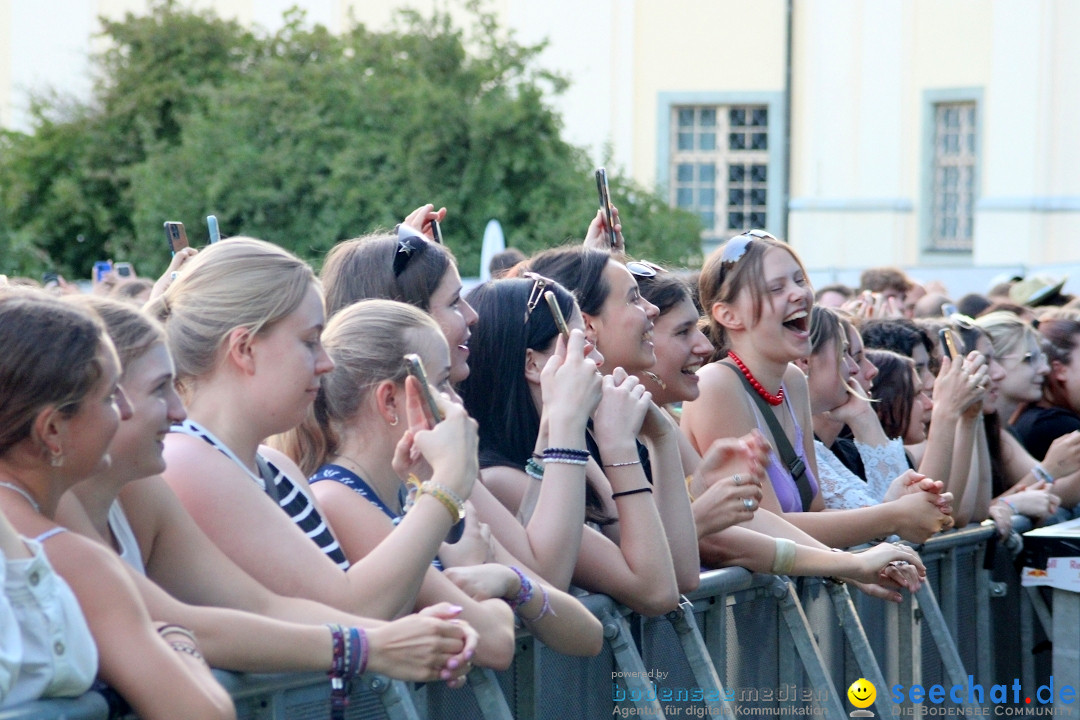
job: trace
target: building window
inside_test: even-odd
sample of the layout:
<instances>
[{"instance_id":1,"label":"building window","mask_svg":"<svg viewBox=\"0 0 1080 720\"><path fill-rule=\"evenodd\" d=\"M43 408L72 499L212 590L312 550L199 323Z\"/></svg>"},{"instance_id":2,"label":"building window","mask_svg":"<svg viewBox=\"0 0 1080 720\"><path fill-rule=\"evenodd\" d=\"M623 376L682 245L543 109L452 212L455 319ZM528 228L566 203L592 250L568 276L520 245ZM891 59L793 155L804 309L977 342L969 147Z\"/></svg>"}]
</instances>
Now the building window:
<instances>
[{"instance_id":1,"label":"building window","mask_svg":"<svg viewBox=\"0 0 1080 720\"><path fill-rule=\"evenodd\" d=\"M973 227L976 184L976 103L972 102L935 103L931 230L928 249L936 251L954 251L971 252L973 243Z\"/></svg>"},{"instance_id":2,"label":"building window","mask_svg":"<svg viewBox=\"0 0 1080 720\"><path fill-rule=\"evenodd\" d=\"M724 240L750 228L765 228L767 223L768 148L768 107L759 105L727 105L723 106L676 106L672 108L671 201L673 205L697 213L702 221L706 239Z\"/></svg>"}]
</instances>

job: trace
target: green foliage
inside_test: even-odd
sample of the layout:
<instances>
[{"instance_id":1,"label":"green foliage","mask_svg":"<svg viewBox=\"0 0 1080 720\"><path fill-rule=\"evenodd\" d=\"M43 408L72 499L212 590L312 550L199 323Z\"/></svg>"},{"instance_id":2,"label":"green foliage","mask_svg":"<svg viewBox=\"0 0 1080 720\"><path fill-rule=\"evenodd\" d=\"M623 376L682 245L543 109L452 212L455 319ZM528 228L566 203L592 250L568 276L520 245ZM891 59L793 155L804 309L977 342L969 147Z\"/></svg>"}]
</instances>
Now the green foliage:
<instances>
[{"instance_id":1,"label":"green foliage","mask_svg":"<svg viewBox=\"0 0 1080 720\"><path fill-rule=\"evenodd\" d=\"M453 27L444 13L431 18L403 12L396 30L376 33L360 25L337 37L321 27L308 28L301 13L291 10L281 31L262 38L209 14L188 12L170 1L153 4L150 15L103 23L112 48L97 59L99 75L91 105L66 110L60 102L38 101L33 135L0 135L0 271L30 273L52 266L84 276L95 260L109 256L134 262L144 275L162 270L167 260L162 221L183 220L194 245L204 244L206 214L217 214L224 235L249 235L269 239L317 263L334 242L392 225L425 201L450 209L443 230L466 275L477 274L483 227L492 216L502 222L509 244L528 252L582 237L597 205L587 153L561 139L561 121L544 99L564 89L568 80L535 67L542 46L521 46L475 8L470 31ZM666 263L688 263L701 253L697 218L671 209L656 195L613 174L612 189L633 254Z\"/></svg>"}]
</instances>

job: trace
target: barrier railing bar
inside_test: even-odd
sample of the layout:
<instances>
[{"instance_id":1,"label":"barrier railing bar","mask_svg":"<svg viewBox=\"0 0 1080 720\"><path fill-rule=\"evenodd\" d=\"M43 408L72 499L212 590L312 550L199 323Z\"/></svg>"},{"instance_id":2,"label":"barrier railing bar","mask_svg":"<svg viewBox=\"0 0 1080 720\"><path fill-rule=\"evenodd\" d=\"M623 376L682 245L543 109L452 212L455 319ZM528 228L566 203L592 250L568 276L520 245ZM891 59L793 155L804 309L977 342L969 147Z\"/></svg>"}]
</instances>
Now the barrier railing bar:
<instances>
[{"instance_id":1,"label":"barrier railing bar","mask_svg":"<svg viewBox=\"0 0 1080 720\"><path fill-rule=\"evenodd\" d=\"M399 680L391 680L383 676L374 674L362 676L361 680L368 690L378 697L389 720L420 720L421 717L415 704L413 696L409 690L407 684Z\"/></svg>"},{"instance_id":2,"label":"barrier railing bar","mask_svg":"<svg viewBox=\"0 0 1080 720\"><path fill-rule=\"evenodd\" d=\"M1021 676L1025 687L1033 687L1035 683L1035 658L1031 651L1035 643L1034 620L1034 612L1030 595L1021 588L1019 594L1020 616L1020 648Z\"/></svg>"},{"instance_id":3,"label":"barrier railing bar","mask_svg":"<svg viewBox=\"0 0 1080 720\"><path fill-rule=\"evenodd\" d=\"M647 681L646 669L631 635L629 627L625 619L610 609L605 609L600 617L606 639L612 651L616 666L625 673L624 679L627 685L626 700L633 703L641 714L661 718L666 718L661 706L654 695L649 699L652 688Z\"/></svg>"},{"instance_id":4,"label":"barrier railing bar","mask_svg":"<svg viewBox=\"0 0 1080 720\"><path fill-rule=\"evenodd\" d=\"M951 685L964 685L967 680L967 674L964 668L955 643L943 616L932 589L928 583L924 583L916 593L917 598L923 619L927 622L930 633L937 647L948 680Z\"/></svg>"},{"instance_id":5,"label":"barrier railing bar","mask_svg":"<svg viewBox=\"0 0 1080 720\"><path fill-rule=\"evenodd\" d=\"M889 614L890 618L895 617L897 633L896 674L900 683L907 687L922 683L921 614L916 606L914 594L904 594L902 601L896 608L895 615Z\"/></svg>"},{"instance_id":6,"label":"barrier railing bar","mask_svg":"<svg viewBox=\"0 0 1080 720\"><path fill-rule=\"evenodd\" d=\"M875 687L888 688L880 668L871 648L863 626L858 616L846 585L825 580L825 585L833 604L841 628L858 665L863 678L868 679ZM881 718L892 714L893 707L886 702L887 693L881 692L874 703Z\"/></svg>"},{"instance_id":7,"label":"barrier railing bar","mask_svg":"<svg viewBox=\"0 0 1080 720\"><path fill-rule=\"evenodd\" d=\"M824 660L814 639L806 616L800 603L793 583L777 576L774 580L773 589L784 620L811 684L814 688L827 690L822 694L815 693L815 698L821 698L818 702L827 718L843 718L847 716L833 682L829 676Z\"/></svg>"},{"instance_id":8,"label":"barrier railing bar","mask_svg":"<svg viewBox=\"0 0 1080 720\"><path fill-rule=\"evenodd\" d=\"M697 625L693 610L693 605L684 596L679 607L666 615L680 641L685 656L688 662L698 687L704 694L704 704L710 709L710 716L718 714L725 718L735 718L734 710L726 700L722 683L711 660L704 640ZM716 701L709 700L716 696Z\"/></svg>"},{"instance_id":9,"label":"barrier railing bar","mask_svg":"<svg viewBox=\"0 0 1080 720\"><path fill-rule=\"evenodd\" d=\"M975 568L976 599L975 608L976 615L977 665L976 669L981 683L992 683L994 676L993 635L990 603L992 598L990 584L991 584L990 571L984 567L985 546L982 551L974 554Z\"/></svg>"},{"instance_id":10,"label":"barrier railing bar","mask_svg":"<svg viewBox=\"0 0 1080 720\"><path fill-rule=\"evenodd\" d=\"M485 720L515 720L492 669L475 667L468 674L468 684L472 689L478 706Z\"/></svg>"}]
</instances>

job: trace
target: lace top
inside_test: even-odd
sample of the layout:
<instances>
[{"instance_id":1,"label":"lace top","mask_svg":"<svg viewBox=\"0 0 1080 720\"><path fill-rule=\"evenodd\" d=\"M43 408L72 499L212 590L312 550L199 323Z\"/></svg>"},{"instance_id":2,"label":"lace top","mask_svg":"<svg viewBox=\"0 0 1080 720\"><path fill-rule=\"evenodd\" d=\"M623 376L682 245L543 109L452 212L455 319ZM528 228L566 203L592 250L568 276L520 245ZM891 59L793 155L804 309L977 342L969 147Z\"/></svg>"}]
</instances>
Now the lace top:
<instances>
[{"instance_id":1,"label":"lace top","mask_svg":"<svg viewBox=\"0 0 1080 720\"><path fill-rule=\"evenodd\" d=\"M908 469L902 443L898 438L883 446L873 446L856 443L867 470L868 480L864 481L849 470L835 454L820 441L815 439L820 485L826 507L830 509L853 509L879 504L883 499L892 481Z\"/></svg>"},{"instance_id":2,"label":"lace top","mask_svg":"<svg viewBox=\"0 0 1080 720\"><path fill-rule=\"evenodd\" d=\"M285 474L260 455L257 459L261 469L266 468L273 490L268 487L267 479L251 472L235 453L208 430L188 418L181 423L172 426L171 431L199 437L235 462L265 492L272 497L302 531L314 542L343 570L349 569L349 563L336 539L318 511L313 500Z\"/></svg>"}]
</instances>

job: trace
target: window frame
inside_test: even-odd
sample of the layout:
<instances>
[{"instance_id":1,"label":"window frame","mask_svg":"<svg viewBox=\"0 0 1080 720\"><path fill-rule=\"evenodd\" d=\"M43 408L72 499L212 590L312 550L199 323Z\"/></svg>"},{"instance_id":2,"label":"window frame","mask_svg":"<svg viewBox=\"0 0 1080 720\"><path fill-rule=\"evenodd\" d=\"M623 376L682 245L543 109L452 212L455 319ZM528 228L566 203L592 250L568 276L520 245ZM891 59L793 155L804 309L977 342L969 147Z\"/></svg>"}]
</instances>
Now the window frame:
<instances>
[{"instance_id":1,"label":"window frame","mask_svg":"<svg viewBox=\"0 0 1080 720\"><path fill-rule=\"evenodd\" d=\"M664 92L659 94L657 110L657 186L671 205L674 167L673 156L673 116L675 108L684 106L715 107L725 112L732 106L764 106L769 114L765 128L768 135L766 196L766 230L779 236L783 235L785 198L785 165L787 135L784 131L785 105L783 92ZM702 234L703 245L706 252L731 236L706 230ZM718 201L725 201L714 208L714 212L723 212L726 226L726 203L724 194L718 194ZM727 169L718 169L717 183L722 179L726 187ZM726 135L722 140L726 144Z\"/></svg>"},{"instance_id":2,"label":"window frame","mask_svg":"<svg viewBox=\"0 0 1080 720\"><path fill-rule=\"evenodd\" d=\"M978 205L981 194L981 168L984 104L982 88L949 88L923 91L921 174L921 203L919 223L919 244L920 254L923 260L972 258L978 234ZM933 244L937 126L937 109L941 104L973 103L975 107L974 132L975 136L974 149L972 215L972 234L971 249L960 248L954 249L937 247Z\"/></svg>"}]
</instances>

